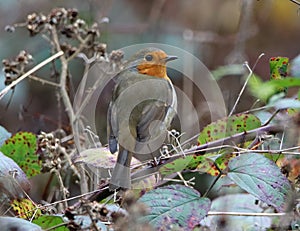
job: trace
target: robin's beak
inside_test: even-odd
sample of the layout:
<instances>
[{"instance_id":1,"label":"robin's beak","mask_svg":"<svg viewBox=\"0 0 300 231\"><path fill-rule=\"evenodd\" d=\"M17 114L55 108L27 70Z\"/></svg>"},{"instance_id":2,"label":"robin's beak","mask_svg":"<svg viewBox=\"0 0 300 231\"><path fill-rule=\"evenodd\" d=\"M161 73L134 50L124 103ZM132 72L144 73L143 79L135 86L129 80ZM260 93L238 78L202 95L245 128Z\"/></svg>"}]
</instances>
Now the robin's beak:
<instances>
[{"instance_id":1,"label":"robin's beak","mask_svg":"<svg viewBox=\"0 0 300 231\"><path fill-rule=\"evenodd\" d=\"M168 57L164 58L164 61L167 62L178 59L178 57L176 56L166 56Z\"/></svg>"}]
</instances>

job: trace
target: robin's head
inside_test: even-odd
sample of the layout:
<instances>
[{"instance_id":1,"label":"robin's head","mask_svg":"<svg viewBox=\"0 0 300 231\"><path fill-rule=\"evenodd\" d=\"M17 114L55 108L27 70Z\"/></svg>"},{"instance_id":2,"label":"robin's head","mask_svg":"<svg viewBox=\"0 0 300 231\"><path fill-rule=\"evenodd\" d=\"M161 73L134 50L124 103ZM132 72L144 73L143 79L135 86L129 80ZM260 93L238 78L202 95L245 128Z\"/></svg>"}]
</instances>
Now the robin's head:
<instances>
[{"instance_id":1,"label":"robin's head","mask_svg":"<svg viewBox=\"0 0 300 231\"><path fill-rule=\"evenodd\" d=\"M166 68L166 63L177 58L176 56L169 56L163 51L159 49L155 48L145 48L147 49L143 49L138 52L129 60L129 64L130 68L133 68L141 74L143 74L153 76L160 78L164 78L168 79Z\"/></svg>"}]
</instances>

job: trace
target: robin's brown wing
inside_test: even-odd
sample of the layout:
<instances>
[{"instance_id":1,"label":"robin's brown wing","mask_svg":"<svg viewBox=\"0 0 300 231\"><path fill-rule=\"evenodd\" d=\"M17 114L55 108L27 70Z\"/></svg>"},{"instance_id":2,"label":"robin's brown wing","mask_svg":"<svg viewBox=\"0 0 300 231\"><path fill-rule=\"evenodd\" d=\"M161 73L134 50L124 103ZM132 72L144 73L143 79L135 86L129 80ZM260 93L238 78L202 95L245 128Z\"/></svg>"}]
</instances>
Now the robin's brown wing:
<instances>
[{"instance_id":1,"label":"robin's brown wing","mask_svg":"<svg viewBox=\"0 0 300 231\"><path fill-rule=\"evenodd\" d=\"M166 133L174 116L177 105L177 99L175 91L172 85L167 81L160 81L158 86L160 94L157 100L149 100L143 103L144 104L137 127L137 141L135 151L136 154L141 154L140 157L135 155L138 159L150 159L152 157L148 155L149 158L143 158L147 156L141 156L143 154L150 153L156 151L162 144L165 138Z\"/></svg>"},{"instance_id":2,"label":"robin's brown wing","mask_svg":"<svg viewBox=\"0 0 300 231\"><path fill-rule=\"evenodd\" d=\"M165 114L166 109L166 103L157 101L149 100L143 108L138 125L137 126L137 137L138 141L146 141L151 137L149 136L154 135L159 132L161 122L164 120L166 113Z\"/></svg>"}]
</instances>

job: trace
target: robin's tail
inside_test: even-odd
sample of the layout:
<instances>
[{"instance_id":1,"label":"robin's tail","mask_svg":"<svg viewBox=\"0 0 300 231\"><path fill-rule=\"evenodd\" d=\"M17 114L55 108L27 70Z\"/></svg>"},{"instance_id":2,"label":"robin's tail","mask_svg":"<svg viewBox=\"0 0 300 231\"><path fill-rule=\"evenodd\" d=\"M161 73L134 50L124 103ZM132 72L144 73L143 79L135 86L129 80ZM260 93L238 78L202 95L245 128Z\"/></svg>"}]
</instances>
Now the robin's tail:
<instances>
[{"instance_id":1,"label":"robin's tail","mask_svg":"<svg viewBox=\"0 0 300 231\"><path fill-rule=\"evenodd\" d=\"M112 173L112 176L111 176L109 188L111 191L121 187L124 188L131 188L130 169L130 165L132 157L132 153L120 146L117 161Z\"/></svg>"}]
</instances>

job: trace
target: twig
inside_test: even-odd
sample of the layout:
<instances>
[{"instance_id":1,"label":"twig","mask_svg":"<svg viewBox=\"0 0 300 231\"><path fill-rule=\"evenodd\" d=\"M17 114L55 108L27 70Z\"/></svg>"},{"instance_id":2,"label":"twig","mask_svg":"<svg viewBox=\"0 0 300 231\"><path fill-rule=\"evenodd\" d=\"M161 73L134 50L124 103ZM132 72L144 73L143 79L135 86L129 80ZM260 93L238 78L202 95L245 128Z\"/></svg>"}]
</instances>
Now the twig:
<instances>
[{"instance_id":1,"label":"twig","mask_svg":"<svg viewBox=\"0 0 300 231\"><path fill-rule=\"evenodd\" d=\"M194 177L188 180L185 180L181 173L182 172L177 172L177 174L179 177L181 181L185 186L190 187L189 184L191 185L195 185L194 181L193 183L192 181L196 178Z\"/></svg>"},{"instance_id":2,"label":"twig","mask_svg":"<svg viewBox=\"0 0 300 231\"><path fill-rule=\"evenodd\" d=\"M59 171L56 169L51 169L51 171L50 172L55 174L57 177L59 183L60 189L60 190L62 193L64 208L65 210L68 206L66 198L67 199L66 189L63 182L62 178Z\"/></svg>"},{"instance_id":3,"label":"twig","mask_svg":"<svg viewBox=\"0 0 300 231\"><path fill-rule=\"evenodd\" d=\"M68 68L68 63L64 55L60 57L62 67L61 68L60 81L59 86L60 84L60 90L63 101L66 108L67 113L71 124L71 126L74 120L74 114L71 102L66 89L67 74ZM57 33L56 27L54 25L51 29L53 40L56 50L61 51L61 49Z\"/></svg>"},{"instance_id":4,"label":"twig","mask_svg":"<svg viewBox=\"0 0 300 231\"><path fill-rule=\"evenodd\" d=\"M247 85L249 80L251 77L253 73L253 71L255 68L258 62L261 58L263 55L264 57L264 53L262 53L257 59L254 65L253 66L252 70L247 63L243 64L249 69L249 75L248 75L246 80L240 92L239 93L239 94L231 111L228 116L231 116L234 112L236 108L238 103L239 103L241 97L244 92L245 89Z\"/></svg>"},{"instance_id":5,"label":"twig","mask_svg":"<svg viewBox=\"0 0 300 231\"><path fill-rule=\"evenodd\" d=\"M90 40L91 36L92 35L89 35L83 40L80 39L79 42L80 40L80 44L77 50L69 57L68 58L66 61L68 62L74 58L81 52L82 52L83 49L86 48L86 43Z\"/></svg>"},{"instance_id":6,"label":"twig","mask_svg":"<svg viewBox=\"0 0 300 231\"><path fill-rule=\"evenodd\" d=\"M91 221L91 225L90 225L91 227L89 228L93 228L91 229L95 231L99 231L103 230L100 228L100 230L96 223L98 221L94 219L93 218L93 212L89 209L87 209L87 212L89 216Z\"/></svg>"},{"instance_id":7,"label":"twig","mask_svg":"<svg viewBox=\"0 0 300 231\"><path fill-rule=\"evenodd\" d=\"M14 81L9 85L3 89L0 93L0 100L6 95L9 90L15 86L20 82L47 64L52 61L56 59L64 54L63 51L59 50L58 52L40 63L27 72L21 76L16 80Z\"/></svg>"},{"instance_id":8,"label":"twig","mask_svg":"<svg viewBox=\"0 0 300 231\"><path fill-rule=\"evenodd\" d=\"M100 191L105 190L105 188L101 189L98 189L87 193L81 194L77 196L71 197L64 200L54 201L56 202L51 203L46 205L40 206L40 208L53 206L57 204L62 203L66 201L69 201L82 198L89 195L93 194Z\"/></svg>"},{"instance_id":9,"label":"twig","mask_svg":"<svg viewBox=\"0 0 300 231\"><path fill-rule=\"evenodd\" d=\"M275 111L272 115L263 125L264 126L268 125L274 118L281 110L282 109L279 109Z\"/></svg>"},{"instance_id":10,"label":"twig","mask_svg":"<svg viewBox=\"0 0 300 231\"><path fill-rule=\"evenodd\" d=\"M61 96L59 90L56 90L55 93L57 104L57 120L58 126L57 126L60 130L62 127L62 103Z\"/></svg>"},{"instance_id":11,"label":"twig","mask_svg":"<svg viewBox=\"0 0 300 231\"><path fill-rule=\"evenodd\" d=\"M262 150L252 150L235 147L239 151L235 152L235 151L231 153L239 153L239 154L255 152L258 153L267 153L271 155L283 154L288 155L300 155L300 152L293 152L293 150L297 150L300 149L300 146L295 146L297 147L293 147L284 149L272 150L274 149Z\"/></svg>"},{"instance_id":12,"label":"twig","mask_svg":"<svg viewBox=\"0 0 300 231\"><path fill-rule=\"evenodd\" d=\"M218 169L219 173L218 175L214 180L210 186L203 195L203 197L207 197L208 193L210 192L213 187L217 182L222 175L222 172L221 171L215 163L215 167Z\"/></svg>"},{"instance_id":13,"label":"twig","mask_svg":"<svg viewBox=\"0 0 300 231\"><path fill-rule=\"evenodd\" d=\"M286 213L255 213L239 212L225 212L213 211L209 211L207 215L208 216L220 216L224 215L233 216L256 216L273 217L279 217L289 215Z\"/></svg>"},{"instance_id":14,"label":"twig","mask_svg":"<svg viewBox=\"0 0 300 231\"><path fill-rule=\"evenodd\" d=\"M296 0L289 0L292 2L298 5L299 6L300 6L300 2L299 2Z\"/></svg>"},{"instance_id":15,"label":"twig","mask_svg":"<svg viewBox=\"0 0 300 231\"><path fill-rule=\"evenodd\" d=\"M196 177L193 177L190 179L186 181L187 180L184 180L183 176L181 174L178 176L181 176L180 179L166 178L164 178L164 181L170 181L178 183L184 183L185 186L189 187L189 183L191 185L195 185L195 182L191 182L196 179L194 178Z\"/></svg>"},{"instance_id":16,"label":"twig","mask_svg":"<svg viewBox=\"0 0 300 231\"><path fill-rule=\"evenodd\" d=\"M59 224L58 224L46 229L42 229L45 231L57 230L57 229L61 227L65 227L70 223L68 222L64 222Z\"/></svg>"},{"instance_id":17,"label":"twig","mask_svg":"<svg viewBox=\"0 0 300 231\"><path fill-rule=\"evenodd\" d=\"M56 82L49 81L33 75L30 75L29 78L35 81L39 82L43 85L46 84L54 87L59 88L59 84L55 83Z\"/></svg>"},{"instance_id":18,"label":"twig","mask_svg":"<svg viewBox=\"0 0 300 231\"><path fill-rule=\"evenodd\" d=\"M263 110L273 107L269 105L265 105L265 106L258 107L256 108L252 108L241 113L246 114L247 114Z\"/></svg>"},{"instance_id":19,"label":"twig","mask_svg":"<svg viewBox=\"0 0 300 231\"><path fill-rule=\"evenodd\" d=\"M76 132L75 125L75 117L72 105L68 94L66 88L67 75L68 67L68 61L65 56L61 56L60 58L61 62L61 66L60 83L59 82L61 96L67 113L69 118L70 124L72 128L72 132ZM84 169L82 164L77 164L76 166L80 175L80 185L81 193L85 193L88 192L88 185ZM53 40L54 45L56 49L56 50L61 51L61 49L57 32L55 25L51 29ZM74 139L76 144L80 144L79 136L75 135L74 134ZM77 148L79 152L81 148L80 145Z\"/></svg>"},{"instance_id":20,"label":"twig","mask_svg":"<svg viewBox=\"0 0 300 231\"><path fill-rule=\"evenodd\" d=\"M179 139L181 135L179 137L175 137L177 136L172 133L173 132L168 131L169 136L172 136L173 137L175 141L177 146L173 146L172 144L174 150L177 152L178 152L176 147L179 147L181 153L183 153L184 158L185 156L185 154L182 148L182 146L179 141Z\"/></svg>"}]
</instances>

